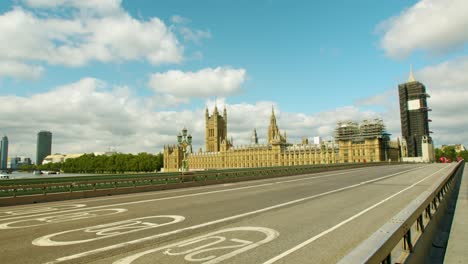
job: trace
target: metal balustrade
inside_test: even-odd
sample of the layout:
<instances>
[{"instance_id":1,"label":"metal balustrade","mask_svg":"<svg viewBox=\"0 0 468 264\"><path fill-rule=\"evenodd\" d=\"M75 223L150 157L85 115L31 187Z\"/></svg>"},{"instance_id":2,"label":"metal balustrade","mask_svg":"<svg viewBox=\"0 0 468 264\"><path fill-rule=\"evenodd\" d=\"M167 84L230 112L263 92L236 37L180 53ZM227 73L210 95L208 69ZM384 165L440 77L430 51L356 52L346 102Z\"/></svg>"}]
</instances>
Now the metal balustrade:
<instances>
[{"instance_id":1,"label":"metal balustrade","mask_svg":"<svg viewBox=\"0 0 468 264\"><path fill-rule=\"evenodd\" d=\"M80 177L75 177L69 181L65 182L49 183L34 183L34 181L25 180L26 184L22 184L0 185L0 197L12 197L32 195L45 195L57 193L76 192L95 192L99 190L111 189L135 188L161 185L184 184L188 186L209 184L262 178L286 176L320 172L331 170L336 170L371 166L388 165L388 163L363 163L359 164L329 164L310 166L284 167L253 168L249 169L225 170L219 170L179 173L175 176L173 172L167 175L158 173L153 176L148 176L140 177L133 175L127 178L119 175L114 178L104 179L98 179L102 176L96 176L98 180L93 180L88 176L84 179L80 181ZM8 183L15 183L16 180L8 180Z\"/></svg>"},{"instance_id":2,"label":"metal balustrade","mask_svg":"<svg viewBox=\"0 0 468 264\"><path fill-rule=\"evenodd\" d=\"M439 208L446 203L456 183L460 178L463 173L464 166L464 162L462 159L450 173L446 175L419 196L377 231L338 262L339 264L368 263L381 263L385 264L396 263L405 263L414 252L416 246L426 232L431 222L440 211ZM397 248L401 243L401 249Z\"/></svg>"}]
</instances>

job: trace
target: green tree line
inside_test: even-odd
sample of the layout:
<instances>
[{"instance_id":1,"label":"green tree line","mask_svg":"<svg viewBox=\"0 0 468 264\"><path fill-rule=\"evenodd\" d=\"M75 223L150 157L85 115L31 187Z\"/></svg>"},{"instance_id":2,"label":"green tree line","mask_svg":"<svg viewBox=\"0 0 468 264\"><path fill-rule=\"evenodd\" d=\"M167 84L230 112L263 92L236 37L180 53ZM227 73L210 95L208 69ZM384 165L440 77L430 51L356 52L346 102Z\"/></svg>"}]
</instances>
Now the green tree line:
<instances>
[{"instance_id":1,"label":"green tree line","mask_svg":"<svg viewBox=\"0 0 468 264\"><path fill-rule=\"evenodd\" d=\"M50 163L42 165L26 165L21 168L24 169L29 169L46 170L61 171L67 173L113 173L136 172L149 172L160 171L161 167L163 167L163 154L159 153L155 155L146 153L140 153L136 155L132 154L117 153L110 156L102 155L97 156L93 154L85 154L77 158L70 158L63 162L55 163Z\"/></svg>"},{"instance_id":2,"label":"green tree line","mask_svg":"<svg viewBox=\"0 0 468 264\"><path fill-rule=\"evenodd\" d=\"M443 149L437 148L435 150L435 157L437 162L439 162L440 158L443 157L450 159L452 161L456 161L458 157L460 157L464 159L466 161L468 161L468 152L467 150L463 151L460 151L458 154L455 150L455 147L453 146L448 146Z\"/></svg>"}]
</instances>

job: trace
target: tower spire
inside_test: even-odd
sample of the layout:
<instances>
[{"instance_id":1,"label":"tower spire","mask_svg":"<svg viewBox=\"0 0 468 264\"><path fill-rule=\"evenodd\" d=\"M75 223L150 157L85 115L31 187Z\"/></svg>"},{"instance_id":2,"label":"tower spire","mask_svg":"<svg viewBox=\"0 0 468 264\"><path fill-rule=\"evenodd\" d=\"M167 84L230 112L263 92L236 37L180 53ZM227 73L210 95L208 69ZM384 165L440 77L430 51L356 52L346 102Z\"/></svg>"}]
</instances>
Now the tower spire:
<instances>
[{"instance_id":1,"label":"tower spire","mask_svg":"<svg viewBox=\"0 0 468 264\"><path fill-rule=\"evenodd\" d=\"M274 107L272 104L272 110L270 118L270 127L271 125L276 126L276 119L274 111Z\"/></svg>"},{"instance_id":2,"label":"tower spire","mask_svg":"<svg viewBox=\"0 0 468 264\"><path fill-rule=\"evenodd\" d=\"M272 104L272 111L270 119L270 124L268 130L268 144L269 144L273 143L274 139L275 141L277 137L280 137L280 133L277 125L276 118L274 112L274 107Z\"/></svg>"},{"instance_id":3,"label":"tower spire","mask_svg":"<svg viewBox=\"0 0 468 264\"><path fill-rule=\"evenodd\" d=\"M414 79L412 64L410 64L410 71L409 75L408 82L416 82L415 77Z\"/></svg>"},{"instance_id":4,"label":"tower spire","mask_svg":"<svg viewBox=\"0 0 468 264\"><path fill-rule=\"evenodd\" d=\"M217 98L215 95L215 106L214 110L217 114L218 111L217 106Z\"/></svg>"}]
</instances>

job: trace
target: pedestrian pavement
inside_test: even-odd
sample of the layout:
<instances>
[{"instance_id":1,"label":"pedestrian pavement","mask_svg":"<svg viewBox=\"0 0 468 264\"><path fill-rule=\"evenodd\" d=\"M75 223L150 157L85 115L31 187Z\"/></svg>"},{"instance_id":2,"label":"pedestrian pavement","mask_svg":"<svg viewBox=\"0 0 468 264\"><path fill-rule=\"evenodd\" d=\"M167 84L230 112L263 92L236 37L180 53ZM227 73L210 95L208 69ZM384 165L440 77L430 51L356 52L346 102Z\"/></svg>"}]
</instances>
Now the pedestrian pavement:
<instances>
[{"instance_id":1,"label":"pedestrian pavement","mask_svg":"<svg viewBox=\"0 0 468 264\"><path fill-rule=\"evenodd\" d=\"M454 216L451 228L447 247L444 260L444 263L454 264L457 263L468 263L468 165L465 166L464 172L461 180L459 192L456 204Z\"/></svg>"}]
</instances>

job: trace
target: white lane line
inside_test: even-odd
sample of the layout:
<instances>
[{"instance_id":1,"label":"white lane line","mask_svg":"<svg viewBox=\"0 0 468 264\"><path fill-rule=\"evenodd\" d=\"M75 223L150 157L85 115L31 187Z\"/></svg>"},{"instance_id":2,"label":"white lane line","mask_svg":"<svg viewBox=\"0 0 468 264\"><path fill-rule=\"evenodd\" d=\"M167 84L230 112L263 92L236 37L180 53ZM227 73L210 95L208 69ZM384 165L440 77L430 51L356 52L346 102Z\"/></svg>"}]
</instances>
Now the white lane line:
<instances>
[{"instance_id":1,"label":"white lane line","mask_svg":"<svg viewBox=\"0 0 468 264\"><path fill-rule=\"evenodd\" d=\"M76 254L64 257L59 258L53 261L46 263L48 264L57 263L70 260L76 259L103 252L116 249L162 237L163 237L180 233L184 231L197 229L208 226L244 217L261 213L275 209L298 203L334 193L354 188L370 183L378 181L398 175L413 171L420 168L412 169L384 176L374 179L351 185L333 190L310 196L279 204L248 212L224 218L196 225L175 230L168 232L146 237L134 240L116 244L109 246L88 251L83 252Z\"/></svg>"},{"instance_id":2,"label":"white lane line","mask_svg":"<svg viewBox=\"0 0 468 264\"><path fill-rule=\"evenodd\" d=\"M124 199L145 196L149 196L157 194L163 194L161 195L172 193L185 192L189 191L198 190L218 188L222 188L224 186L221 184L217 184L213 185L203 186L190 187L181 189L167 190L154 191L143 193L138 193L118 195L111 197L86 198L80 199L80 201L86 202L103 201L119 199ZM275 180L272 178L267 178L265 179L258 179L250 181L239 182L229 183L225 185L236 185L249 184ZM317 175L329 173L329 171L325 171L323 172L313 173L309 173L300 175L290 176L285 176L283 177L294 178L302 177L306 175ZM372 168L378 168L377 166L375 167L359 168L347 169L345 173L349 173L358 172L364 170L368 170ZM50 202L51 206L61 205L62 204L68 204L70 203L56 202ZM306 179L311 177L307 177Z\"/></svg>"},{"instance_id":3,"label":"white lane line","mask_svg":"<svg viewBox=\"0 0 468 264\"><path fill-rule=\"evenodd\" d=\"M449 166L445 166L447 167L442 168L428 176L427 176L413 184L384 199L375 204L371 206L348 218L334 226L305 241L286 251L270 259L262 264L270 264L275 262L302 248L307 245L322 237L353 220L375 208L387 201L408 190L420 183L440 172L440 171L445 169Z\"/></svg>"},{"instance_id":4,"label":"white lane line","mask_svg":"<svg viewBox=\"0 0 468 264\"><path fill-rule=\"evenodd\" d=\"M175 196L158 198L128 202L113 204L90 207L59 211L60 213L77 211L93 209L98 209L117 206L131 205L136 204L151 202L168 200L182 198L192 197L218 193L235 191L240 190L262 187L271 185L275 184L286 183L291 180L287 180L283 181L280 181L261 184L241 187L226 189L204 192ZM336 173L318 176L302 178L299 180L312 180L321 178L325 178L340 175L349 173L351 172L339 172L341 173ZM44 213L32 215L17 217L13 217L1 219L1 221L19 219L27 217L32 217L52 214L59 213L59 212L51 212L49 213ZM406 171L415 170L423 167L418 167Z\"/></svg>"}]
</instances>

